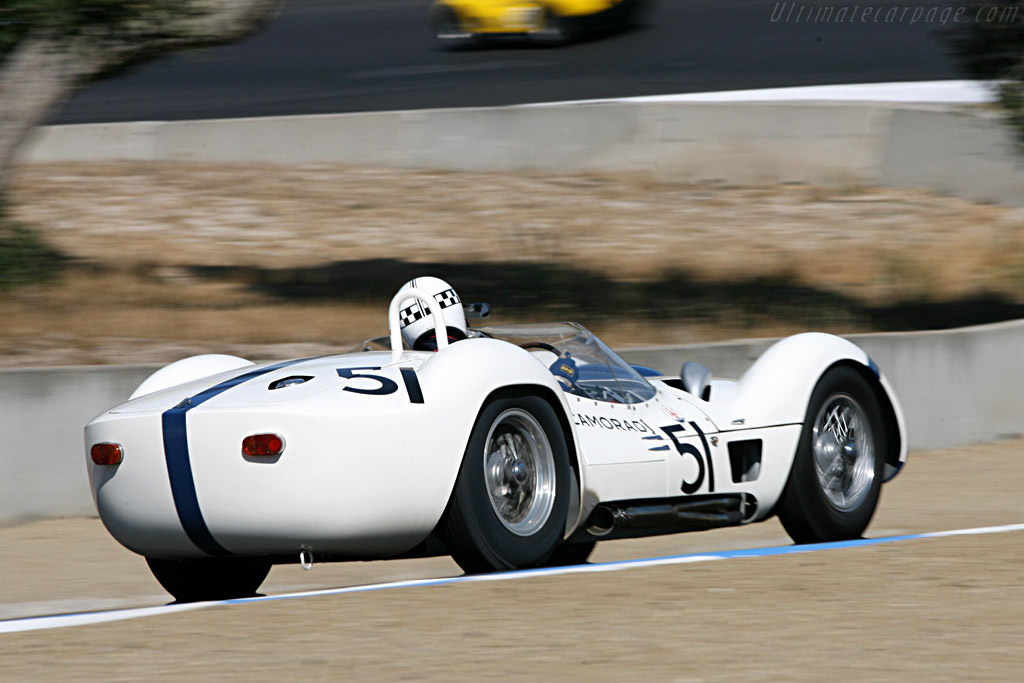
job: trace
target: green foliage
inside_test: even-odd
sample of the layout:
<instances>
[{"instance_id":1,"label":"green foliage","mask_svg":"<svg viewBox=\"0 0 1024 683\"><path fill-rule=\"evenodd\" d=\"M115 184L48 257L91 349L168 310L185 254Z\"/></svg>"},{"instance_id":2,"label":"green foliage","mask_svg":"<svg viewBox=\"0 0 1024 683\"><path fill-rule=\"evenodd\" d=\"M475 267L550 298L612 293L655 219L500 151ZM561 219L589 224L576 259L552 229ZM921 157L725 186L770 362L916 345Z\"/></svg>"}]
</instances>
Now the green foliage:
<instances>
[{"instance_id":1,"label":"green foliage","mask_svg":"<svg viewBox=\"0 0 1024 683\"><path fill-rule=\"evenodd\" d=\"M1016 129L1021 146L1024 151L1024 72L1022 75L1015 78L1011 78L1002 83L1000 87L999 100L1003 108L1007 113L1010 124Z\"/></svg>"},{"instance_id":2,"label":"green foliage","mask_svg":"<svg viewBox=\"0 0 1024 683\"><path fill-rule=\"evenodd\" d=\"M1001 78L1020 64L1024 54L1024 0L967 0L965 18L949 35L952 46L964 69L973 77L983 79Z\"/></svg>"},{"instance_id":3,"label":"green foliage","mask_svg":"<svg viewBox=\"0 0 1024 683\"><path fill-rule=\"evenodd\" d=\"M966 0L967 16L970 20L960 24L949 35L951 45L965 71L974 78L1000 81L999 92L999 102L1007 114L1009 123L1017 130L1020 141L1024 147L1024 0Z\"/></svg>"},{"instance_id":4,"label":"green foliage","mask_svg":"<svg viewBox=\"0 0 1024 683\"><path fill-rule=\"evenodd\" d=\"M25 226L12 223L7 217L2 201L0 199L0 292L20 285L49 280L56 276L64 260L62 255L44 242L38 234Z\"/></svg>"},{"instance_id":5,"label":"green foliage","mask_svg":"<svg viewBox=\"0 0 1024 683\"><path fill-rule=\"evenodd\" d=\"M142 20L150 21L161 14L181 14L190 10L193 0L4 0L0 10L0 62L22 40L31 33L37 32L62 37L72 36L89 31L109 31L130 26L132 22Z\"/></svg>"}]
</instances>

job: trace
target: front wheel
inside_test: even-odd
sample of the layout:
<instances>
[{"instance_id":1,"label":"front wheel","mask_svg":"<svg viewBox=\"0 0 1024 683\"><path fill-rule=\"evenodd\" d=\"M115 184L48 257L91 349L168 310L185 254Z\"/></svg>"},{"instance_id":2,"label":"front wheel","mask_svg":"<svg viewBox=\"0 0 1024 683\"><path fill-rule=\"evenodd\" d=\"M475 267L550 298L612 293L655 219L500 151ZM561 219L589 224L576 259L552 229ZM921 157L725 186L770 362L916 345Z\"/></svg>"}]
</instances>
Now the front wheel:
<instances>
[{"instance_id":1,"label":"front wheel","mask_svg":"<svg viewBox=\"0 0 1024 683\"><path fill-rule=\"evenodd\" d=\"M272 563L262 560L235 558L226 559L216 558L188 559L159 559L146 557L147 563L158 582L180 603L241 598L253 596L270 571Z\"/></svg>"},{"instance_id":2,"label":"front wheel","mask_svg":"<svg viewBox=\"0 0 1024 683\"><path fill-rule=\"evenodd\" d=\"M779 518L790 537L798 544L846 540L860 537L873 516L879 499L886 446L886 432L881 410L874 391L864 376L852 367L840 366L825 372L812 394L791 472L777 508Z\"/></svg>"},{"instance_id":3,"label":"front wheel","mask_svg":"<svg viewBox=\"0 0 1024 683\"><path fill-rule=\"evenodd\" d=\"M530 31L528 35L534 43L544 46L558 46L566 44L578 37L578 31L576 23L572 18L562 16L558 14L551 8L544 8L539 26Z\"/></svg>"},{"instance_id":4,"label":"front wheel","mask_svg":"<svg viewBox=\"0 0 1024 683\"><path fill-rule=\"evenodd\" d=\"M571 477L566 440L554 409L538 396L522 396L492 400L482 410L472 431L452 497L442 525L445 542L455 560L468 574L539 566L552 556L563 537L568 511Z\"/></svg>"},{"instance_id":5,"label":"front wheel","mask_svg":"<svg viewBox=\"0 0 1024 683\"><path fill-rule=\"evenodd\" d=\"M463 27L455 10L446 5L437 5L432 9L429 20L431 32L438 47L444 50L459 50L472 47L476 39L474 34Z\"/></svg>"}]
</instances>

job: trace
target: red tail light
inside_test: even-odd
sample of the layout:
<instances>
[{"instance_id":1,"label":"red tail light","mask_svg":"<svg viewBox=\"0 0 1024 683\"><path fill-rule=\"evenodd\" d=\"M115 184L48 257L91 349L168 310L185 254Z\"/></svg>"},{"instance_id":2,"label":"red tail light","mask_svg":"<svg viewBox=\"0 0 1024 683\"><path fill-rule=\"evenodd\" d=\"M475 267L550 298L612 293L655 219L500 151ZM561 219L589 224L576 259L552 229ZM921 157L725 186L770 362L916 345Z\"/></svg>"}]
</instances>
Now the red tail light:
<instances>
[{"instance_id":1,"label":"red tail light","mask_svg":"<svg viewBox=\"0 0 1024 683\"><path fill-rule=\"evenodd\" d=\"M121 463L123 459L123 452L122 448L119 444L111 443L100 443L92 446L90 454L93 462L97 465L117 465Z\"/></svg>"},{"instance_id":2,"label":"red tail light","mask_svg":"<svg viewBox=\"0 0 1024 683\"><path fill-rule=\"evenodd\" d=\"M252 457L274 457L280 455L284 449L284 442L283 438L275 434L260 434L246 437L242 443L242 452L245 456Z\"/></svg>"}]
</instances>

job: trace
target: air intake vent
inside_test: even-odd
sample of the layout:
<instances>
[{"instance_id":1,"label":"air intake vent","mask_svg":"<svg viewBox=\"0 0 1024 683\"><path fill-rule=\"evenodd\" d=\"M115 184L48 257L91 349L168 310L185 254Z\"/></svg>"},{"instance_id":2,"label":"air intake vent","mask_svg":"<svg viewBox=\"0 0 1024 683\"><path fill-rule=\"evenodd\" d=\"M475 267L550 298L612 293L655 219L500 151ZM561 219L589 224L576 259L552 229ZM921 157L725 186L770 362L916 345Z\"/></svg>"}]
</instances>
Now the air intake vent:
<instances>
[{"instance_id":1,"label":"air intake vent","mask_svg":"<svg viewBox=\"0 0 1024 683\"><path fill-rule=\"evenodd\" d=\"M268 388L269 390L273 390L285 388L302 384L313 379L313 376L290 376L283 379L277 380L271 383Z\"/></svg>"},{"instance_id":2,"label":"air intake vent","mask_svg":"<svg viewBox=\"0 0 1024 683\"><path fill-rule=\"evenodd\" d=\"M762 439L736 441L728 443L732 478L733 483L749 482L757 480L760 473L761 465Z\"/></svg>"}]
</instances>

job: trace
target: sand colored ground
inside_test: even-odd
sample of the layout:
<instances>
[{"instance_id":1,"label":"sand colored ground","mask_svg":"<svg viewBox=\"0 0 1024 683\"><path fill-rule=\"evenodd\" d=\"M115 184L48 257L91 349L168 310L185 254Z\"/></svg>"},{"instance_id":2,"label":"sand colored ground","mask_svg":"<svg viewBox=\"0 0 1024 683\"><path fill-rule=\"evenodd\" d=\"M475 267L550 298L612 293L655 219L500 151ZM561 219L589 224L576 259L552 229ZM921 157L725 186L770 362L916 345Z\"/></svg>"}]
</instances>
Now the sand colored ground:
<instances>
[{"instance_id":1,"label":"sand colored ground","mask_svg":"<svg viewBox=\"0 0 1024 683\"><path fill-rule=\"evenodd\" d=\"M78 363L163 362L201 351L238 352L255 358L295 355L266 345L312 343L325 350L341 350L364 338L384 333L383 302L280 302L228 282L199 279L187 269L192 265L310 268L330 263L383 258L430 263L538 263L564 266L624 281L652 279L677 270L699 281L727 282L766 276L873 304L920 299L940 302L990 292L1024 303L1024 210L969 202L911 189L823 188L798 185L759 187L660 184L597 176L478 174L329 166L106 163L29 165L18 170L12 195L13 217L37 228L54 245L81 265L100 266L100 271L79 267L54 284L20 289L0 296L0 365L16 366ZM679 343L803 331L808 323L783 320L583 321L613 344ZM840 333L864 331L848 321L825 319L810 326Z\"/></svg>"},{"instance_id":2,"label":"sand colored ground","mask_svg":"<svg viewBox=\"0 0 1024 683\"><path fill-rule=\"evenodd\" d=\"M237 606L103 625L0 636L0 667L5 681L276 680L288 679L450 681L502 680L645 681L818 680L853 681L963 680L1018 681L1024 662L1024 531L1005 534L911 541L881 546L584 575L410 589ZM96 520L60 520L0 529L0 607L4 617L108 606L159 604L163 597L141 560L111 541ZM1024 442L1016 441L949 451L915 454L904 472L883 490L882 505L867 535L876 536L1023 522ZM295 566L275 568L265 587L267 593L459 573L446 558L400 562L318 566L308 573ZM787 543L780 525L773 521L749 527L600 545L593 559L600 561Z\"/></svg>"}]
</instances>

